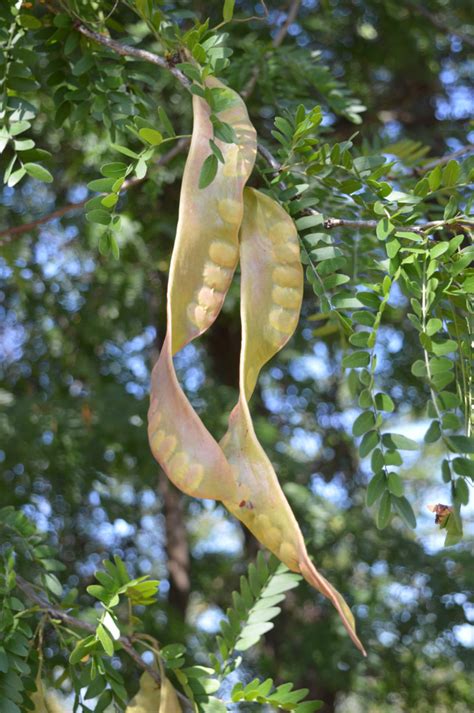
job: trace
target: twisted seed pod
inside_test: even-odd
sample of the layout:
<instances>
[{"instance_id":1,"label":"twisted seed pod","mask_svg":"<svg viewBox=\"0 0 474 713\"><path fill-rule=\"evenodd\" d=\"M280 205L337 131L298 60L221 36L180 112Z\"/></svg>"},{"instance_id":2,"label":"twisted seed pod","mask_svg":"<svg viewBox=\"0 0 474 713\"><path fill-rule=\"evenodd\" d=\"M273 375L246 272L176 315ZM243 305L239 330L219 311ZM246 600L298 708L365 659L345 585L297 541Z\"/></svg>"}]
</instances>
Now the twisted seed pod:
<instances>
[{"instance_id":1,"label":"twisted seed pod","mask_svg":"<svg viewBox=\"0 0 474 713\"><path fill-rule=\"evenodd\" d=\"M182 713L182 709L179 703L174 687L166 676L161 672L162 676L161 681L161 685L157 684L153 677L147 672L143 673L140 679L140 684L139 689L126 708L125 713L149 713L152 711L159 713Z\"/></svg>"},{"instance_id":2,"label":"twisted seed pod","mask_svg":"<svg viewBox=\"0 0 474 713\"><path fill-rule=\"evenodd\" d=\"M226 162L219 165L215 180L206 189L198 189L198 179L202 165L209 151L209 139L213 134L208 105L199 97L193 96L194 123L192 139L183 177L176 239L171 262L168 289L167 309L168 323L166 336L160 356L152 374L151 400L148 419L148 432L152 452L172 482L185 493L196 497L222 500L225 496L235 492L234 480L228 463L222 451L193 409L177 381L171 356L208 328L218 315L231 282L239 257L238 235L243 213L243 189L253 167L256 153L256 135L242 100L235 93L235 102L218 117L233 126L237 139L236 145L217 142ZM223 87L216 79L208 81L211 87Z\"/></svg>"},{"instance_id":3,"label":"twisted seed pod","mask_svg":"<svg viewBox=\"0 0 474 713\"><path fill-rule=\"evenodd\" d=\"M272 199L252 189L245 189L245 207L240 239L242 347L240 365L240 393L239 400L229 419L229 430L220 443L231 467L238 486L237 498L223 501L227 509L246 525L260 542L270 550L293 571L300 572L309 583L324 594L334 604L351 638L364 655L364 649L356 634L354 617L343 598L314 566L308 556L301 531L288 502L282 490L272 465L256 437L248 407L248 403L263 365L283 347L293 334L298 322L303 294L304 281L296 229L288 214Z\"/></svg>"},{"instance_id":4,"label":"twisted seed pod","mask_svg":"<svg viewBox=\"0 0 474 713\"><path fill-rule=\"evenodd\" d=\"M207 106L199 97L194 97L195 120L190 151L183 179L177 235L171 263L168 293L168 330L160 357L153 371L149 424L149 437L153 454L176 486L189 495L222 501L229 511L246 525L258 539L292 570L298 572L333 603L354 643L365 654L364 649L355 632L354 618L343 598L317 570L309 558L299 526L281 488L272 465L256 437L248 405L261 369L291 338L298 322L303 294L303 275L295 226L286 212L272 199L253 189L243 189L253 167L256 148L255 134L242 100L235 94L235 104L220 117L232 125L237 135L237 145L219 144L226 158L212 184L206 189L198 190L198 177L212 131ZM178 384L171 355L209 328L218 315L240 255L241 265L241 303L242 341L239 401L230 415L228 431L219 445L205 428ZM214 79L211 86L221 86Z\"/></svg>"}]
</instances>

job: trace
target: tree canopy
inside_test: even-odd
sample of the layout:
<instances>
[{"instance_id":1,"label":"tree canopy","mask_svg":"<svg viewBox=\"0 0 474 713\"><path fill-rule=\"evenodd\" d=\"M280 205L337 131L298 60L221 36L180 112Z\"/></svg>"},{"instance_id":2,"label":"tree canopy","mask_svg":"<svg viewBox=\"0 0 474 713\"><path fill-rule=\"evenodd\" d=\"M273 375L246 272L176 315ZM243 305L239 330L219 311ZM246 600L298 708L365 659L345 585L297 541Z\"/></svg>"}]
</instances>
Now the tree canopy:
<instances>
[{"instance_id":1,"label":"tree canopy","mask_svg":"<svg viewBox=\"0 0 474 713\"><path fill-rule=\"evenodd\" d=\"M472 189L474 141L470 77L474 39L471 3L316 0L270 3L55 0L48 2L10 2L0 6L0 162L3 181L0 205L1 386L0 515L0 705L1 711L168 711L283 710L465 712L473 709L474 585L470 491L474 479L472 421ZM147 438L150 377L166 335L166 293L179 211L185 210L184 169L193 130L193 99L209 117L192 183L193 205L202 207L199 240L213 239L214 226L204 195L218 188L240 140L226 111L238 94L256 130L256 159L247 186L278 206L294 233L305 277L301 315L292 339L262 369L249 407L256 435L277 474L316 565L348 602L369 657L362 659L327 600L267 552L216 500L192 498L176 489L153 458ZM264 343L266 316L256 296L264 272L247 274L242 260L214 325L174 355L176 375L199 419L218 441L227 433L229 415L238 400L241 334L240 307L247 294L249 323L257 325ZM191 233L182 244L182 260L195 261ZM190 287L178 272L176 295Z\"/></svg>"}]
</instances>

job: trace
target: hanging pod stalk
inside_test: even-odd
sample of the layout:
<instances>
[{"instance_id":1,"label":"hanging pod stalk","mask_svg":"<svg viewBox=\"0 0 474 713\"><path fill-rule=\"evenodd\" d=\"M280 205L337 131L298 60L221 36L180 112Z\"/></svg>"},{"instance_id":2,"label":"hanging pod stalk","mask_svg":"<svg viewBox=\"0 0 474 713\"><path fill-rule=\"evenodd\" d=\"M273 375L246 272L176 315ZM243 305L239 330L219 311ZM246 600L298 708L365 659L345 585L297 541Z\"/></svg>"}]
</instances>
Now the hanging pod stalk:
<instances>
[{"instance_id":1,"label":"hanging pod stalk","mask_svg":"<svg viewBox=\"0 0 474 713\"><path fill-rule=\"evenodd\" d=\"M244 187L253 167L256 150L256 138L243 101L235 93L235 103L218 117L232 125L237 137L237 144L218 144L226 160L207 189L198 190L198 178L212 132L207 104L197 96L193 97L194 117L193 137L183 179L177 235L171 263L168 291L168 328L163 348L152 375L152 390L149 417L149 437L153 454L175 485L190 496L221 500L228 510L248 527L256 538L292 570L301 573L308 582L332 601L356 646L366 654L355 632L354 618L343 598L315 568L308 556L302 534L270 461L256 437L248 405L261 369L290 339L297 325L301 307L304 281L296 229L292 220L276 201L256 190ZM242 338L239 399L229 418L229 428L219 445L199 419L178 383L171 356L211 326L219 313L240 256L241 265L241 304ZM214 78L209 86L222 87Z\"/></svg>"}]
</instances>

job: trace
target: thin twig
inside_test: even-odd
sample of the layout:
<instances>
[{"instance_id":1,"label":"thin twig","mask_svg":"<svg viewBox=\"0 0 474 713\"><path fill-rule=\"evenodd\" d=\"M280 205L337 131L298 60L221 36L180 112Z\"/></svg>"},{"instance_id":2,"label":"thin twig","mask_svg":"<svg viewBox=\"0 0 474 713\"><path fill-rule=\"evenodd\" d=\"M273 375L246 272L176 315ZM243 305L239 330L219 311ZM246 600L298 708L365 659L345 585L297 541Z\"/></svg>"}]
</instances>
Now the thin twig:
<instances>
[{"instance_id":1,"label":"thin twig","mask_svg":"<svg viewBox=\"0 0 474 713\"><path fill-rule=\"evenodd\" d=\"M468 144L456 150L439 158L431 160L421 168L422 171L429 170L439 165L443 165L449 162L450 160L455 159L465 154L474 152L474 144Z\"/></svg>"},{"instance_id":2,"label":"thin twig","mask_svg":"<svg viewBox=\"0 0 474 713\"><path fill-rule=\"evenodd\" d=\"M416 225L400 226L399 229L405 229L416 233L423 234L426 230L435 229L439 229L447 225L455 226L472 229L474 228L474 221L467 218L459 218L455 220L451 219L448 221L438 220ZM325 229L329 230L340 227L344 228L363 229L376 229L378 221L374 220L356 220L330 217L325 219L323 224ZM258 151L276 175L281 172L281 164L266 147L258 144ZM428 167L446 163L456 156L459 156L474 149L473 145L468 145L432 162ZM314 209L308 208L301 212L305 215L320 215L320 212ZM285 184L281 183L282 188L285 189Z\"/></svg>"},{"instance_id":3,"label":"thin twig","mask_svg":"<svg viewBox=\"0 0 474 713\"><path fill-rule=\"evenodd\" d=\"M33 230L39 226L82 208L90 198L89 194L85 199L78 202L67 205L30 222L8 228L0 232L0 245L4 244L14 236ZM173 158L184 150L189 145L189 139L180 139L171 149L160 157L156 164L157 168L163 166L170 162ZM144 179L133 178L125 181L121 188L121 192L143 182ZM7 238L6 241L1 239Z\"/></svg>"},{"instance_id":4,"label":"thin twig","mask_svg":"<svg viewBox=\"0 0 474 713\"><path fill-rule=\"evenodd\" d=\"M296 20L301 2L301 0L293 0L289 9L286 19L273 41L273 47L278 47L281 45L285 38L291 25Z\"/></svg>"},{"instance_id":5,"label":"thin twig","mask_svg":"<svg viewBox=\"0 0 474 713\"><path fill-rule=\"evenodd\" d=\"M291 25L296 19L301 2L301 0L292 0L286 19L279 31L273 40L272 44L273 48L278 48L283 42ZM255 65L249 80L241 93L241 94L244 99L248 99L254 90L261 70L261 63ZM263 58L262 62L265 61L269 53L266 53Z\"/></svg>"},{"instance_id":6,"label":"thin twig","mask_svg":"<svg viewBox=\"0 0 474 713\"><path fill-rule=\"evenodd\" d=\"M281 169L281 165L279 162L265 146L258 144L257 148L259 152L269 166L277 173L279 173Z\"/></svg>"},{"instance_id":7,"label":"thin twig","mask_svg":"<svg viewBox=\"0 0 474 713\"><path fill-rule=\"evenodd\" d=\"M458 158L461 156L474 152L474 144L466 144L466 145L452 152L440 157L428 160L425 164L411 168L411 170L402 174L393 174L389 173L387 176L387 180L399 180L402 178L421 177L428 171L439 165L440 166L447 164L451 160Z\"/></svg>"},{"instance_id":8,"label":"thin twig","mask_svg":"<svg viewBox=\"0 0 474 713\"><path fill-rule=\"evenodd\" d=\"M28 599L37 605L41 611L47 613L50 618L58 620L70 627L74 629L79 629L94 635L96 631L96 626L72 616L65 611L52 605L35 591L32 585L17 574L16 577L16 585ZM159 684L161 684L161 677L158 671L144 661L133 646L131 640L127 637L121 636L118 640L123 649L134 661L139 667L145 671ZM178 691L176 691L179 698L188 706L193 707L192 702L186 697Z\"/></svg>"},{"instance_id":9,"label":"thin twig","mask_svg":"<svg viewBox=\"0 0 474 713\"><path fill-rule=\"evenodd\" d=\"M261 22L266 21L269 15L269 12L264 0L260 0L260 4L263 9L263 16L256 15L248 16L243 18L239 18L233 17L232 19L232 23L248 23L251 21L256 21ZM223 22L213 28L215 31L219 29L227 24L227 22Z\"/></svg>"},{"instance_id":10,"label":"thin twig","mask_svg":"<svg viewBox=\"0 0 474 713\"><path fill-rule=\"evenodd\" d=\"M415 233L422 234L427 230L444 228L446 226L474 228L474 222L468 219L460 218L458 219L451 219L447 221L442 220L432 221L416 225L398 226L398 229L415 232ZM333 218L324 219L324 227L329 230L340 227L359 229L376 229L378 221L374 220L356 220ZM318 214L318 212L309 209L307 214Z\"/></svg>"},{"instance_id":11,"label":"thin twig","mask_svg":"<svg viewBox=\"0 0 474 713\"><path fill-rule=\"evenodd\" d=\"M39 226L61 217L82 207L91 198L88 195L84 200L64 206L33 221L8 228L0 232L0 245L4 244L8 241L3 238L11 239L14 236L19 235L34 229ZM129 182L124 182L122 190L131 186Z\"/></svg>"},{"instance_id":12,"label":"thin twig","mask_svg":"<svg viewBox=\"0 0 474 713\"><path fill-rule=\"evenodd\" d=\"M106 36L93 31L81 24L76 24L78 31L122 56L131 56L154 64L171 72L185 88L189 89L191 85L190 80L170 62L162 57L151 52L120 43ZM287 19L273 42L273 46L278 47L283 41L291 24L295 21L300 5L300 0L294 0L289 10ZM463 147L438 159L434 159L426 164L422 169L430 169L438 165L442 165L457 157L474 151L474 144L468 144ZM270 166L276 170L279 164L265 147L259 145L258 150ZM248 86L241 93L245 100L254 88L249 91ZM257 71L256 81L258 74L258 66Z\"/></svg>"},{"instance_id":13,"label":"thin twig","mask_svg":"<svg viewBox=\"0 0 474 713\"><path fill-rule=\"evenodd\" d=\"M0 245L5 244L8 240L1 240L31 231L41 225L80 209L89 200L89 196L83 200L60 208L31 222L16 226L0 231ZM376 220L355 220L329 217L324 222L325 229L330 230L335 228L370 229L374 230L378 224ZM467 153L474 151L474 145L466 145L466 146L431 162L424 167L429 169L437 165L442 165L448 163L452 159ZM189 144L189 139L180 139L177 144L159 159L156 165L162 166L167 164ZM275 173L280 172L281 164L265 146L258 144L258 151L264 160ZM433 221L420 225L407 226L411 231L421 233L427 229L442 227L448 223L444 221ZM449 224L473 229L473 222L468 219L460 219L454 222L450 220ZM144 181L136 178L124 182L121 191L124 191ZM317 215L318 211L311 209L305 209L305 215Z\"/></svg>"},{"instance_id":14,"label":"thin twig","mask_svg":"<svg viewBox=\"0 0 474 713\"><path fill-rule=\"evenodd\" d=\"M124 56L130 56L143 61L149 62L169 71L180 83L186 90L190 88L191 82L182 71L177 68L173 63L160 56L146 50L126 45L116 41L105 35L96 32L79 23L76 23L76 29L82 34L92 40L108 48L118 54Z\"/></svg>"},{"instance_id":15,"label":"thin twig","mask_svg":"<svg viewBox=\"0 0 474 713\"><path fill-rule=\"evenodd\" d=\"M407 4L413 9L413 11L426 18L432 25L440 30L445 34L450 34L456 36L464 42L474 48L474 37L472 37L459 30L455 29L451 26L447 24L445 19L437 16L424 7L422 2L409 0Z\"/></svg>"}]
</instances>

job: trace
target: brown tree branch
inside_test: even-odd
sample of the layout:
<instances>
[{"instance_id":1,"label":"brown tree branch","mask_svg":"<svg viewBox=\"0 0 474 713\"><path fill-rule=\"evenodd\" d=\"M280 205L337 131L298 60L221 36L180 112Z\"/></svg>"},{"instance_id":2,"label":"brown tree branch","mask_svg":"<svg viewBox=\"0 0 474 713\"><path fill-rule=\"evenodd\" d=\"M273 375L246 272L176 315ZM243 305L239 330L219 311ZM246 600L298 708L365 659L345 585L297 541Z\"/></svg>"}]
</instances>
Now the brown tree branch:
<instances>
[{"instance_id":1,"label":"brown tree branch","mask_svg":"<svg viewBox=\"0 0 474 713\"><path fill-rule=\"evenodd\" d=\"M0 233L1 245L8 241L2 239L4 238L12 238L12 237L32 230L41 225L81 208L91 198L88 195L85 199L76 203L69 204L30 222L4 229ZM126 185L127 181L122 185L122 190L129 187L130 184Z\"/></svg>"},{"instance_id":2,"label":"brown tree branch","mask_svg":"<svg viewBox=\"0 0 474 713\"><path fill-rule=\"evenodd\" d=\"M14 236L22 234L83 207L90 197L88 196L83 200L73 204L69 204L37 219L27 223L9 228L0 231L0 245L4 244ZM330 217L324 221L324 227L328 230L339 227L357 229L375 229L377 224L376 220L358 220L334 218ZM474 144L469 144L440 158L434 159L424 166L424 169L430 169L438 165L444 165L451 160L467 153L474 152ZM189 139L180 139L177 144L159 159L156 166L164 166L189 145ZM281 164L263 144L258 144L258 151L267 164L276 173L280 172ZM430 228L441 227L447 223L440 221L432 221L425 224L416 226L409 226L410 230L418 233ZM136 178L124 182L121 191L124 191L144 181ZM473 222L466 219L460 219L453 224L473 228ZM319 212L308 208L305 213L315 215Z\"/></svg>"},{"instance_id":3,"label":"brown tree branch","mask_svg":"<svg viewBox=\"0 0 474 713\"><path fill-rule=\"evenodd\" d=\"M147 51L123 45L104 36L86 29L85 35L106 46L122 55L129 55L155 64L172 72L185 87L189 88L191 83L182 73L163 59ZM324 224L326 229L332 229L338 227L342 227L358 229L375 229L378 221L351 220L332 218L327 218ZM300 0L293 0L286 20L280 31L272 43L275 47L282 43L292 22L296 19L300 4ZM456 157L473 150L474 146L470 144L446 156L428 163L426 168L430 168L436 165L441 165ZM257 149L267 163L275 172L279 172L281 165L268 149L259 144ZM420 232L433 228L440 228L447 224L445 221L433 221L417 226L408 226L413 232ZM462 225L472 227L472 222L461 219L455 223L448 223L452 225ZM242 93L243 98L247 98L253 89L254 84L249 90L250 81ZM308 210L307 213L317 214L317 211ZM84 28L79 24L78 29L82 32ZM254 81L256 82L258 76L258 71Z\"/></svg>"},{"instance_id":4,"label":"brown tree branch","mask_svg":"<svg viewBox=\"0 0 474 713\"><path fill-rule=\"evenodd\" d=\"M0 245L4 244L14 236L19 235L34 229L41 225L75 211L83 207L90 198L89 194L84 200L64 206L56 210L30 222L4 229L0 233ZM163 166L170 162L173 158L184 150L189 145L189 139L179 139L173 147L159 158L155 165L157 167ZM133 178L125 181L121 188L121 192L143 182L144 179Z\"/></svg>"},{"instance_id":5,"label":"brown tree branch","mask_svg":"<svg viewBox=\"0 0 474 713\"><path fill-rule=\"evenodd\" d=\"M281 164L265 146L258 144L257 149L268 165L272 168L275 173L279 173L281 169Z\"/></svg>"},{"instance_id":6,"label":"brown tree branch","mask_svg":"<svg viewBox=\"0 0 474 713\"><path fill-rule=\"evenodd\" d=\"M423 6L423 3L418 0L408 0L407 4L411 7L414 12L422 16L430 22L435 27L440 30L445 34L451 34L457 37L470 46L474 48L474 38L457 29L447 24L446 19L436 15Z\"/></svg>"},{"instance_id":7,"label":"brown tree branch","mask_svg":"<svg viewBox=\"0 0 474 713\"><path fill-rule=\"evenodd\" d=\"M474 144L467 144L461 148L437 158L431 159L424 165L413 167L409 172L402 175L388 174L387 180L399 180L400 178L415 177L421 178L423 174L439 165L441 166L447 164L450 160L458 158L464 155L474 152Z\"/></svg>"},{"instance_id":8,"label":"brown tree branch","mask_svg":"<svg viewBox=\"0 0 474 713\"><path fill-rule=\"evenodd\" d=\"M76 27L83 35L117 53L122 56L129 56L152 63L172 73L185 89L190 89L191 83L182 72L165 59L151 52L120 43L90 29L77 22ZM1 239L6 237L21 234L38 226L82 207L88 198L83 201L63 207L32 222L4 230L0 232L0 245ZM324 224L326 229L341 227L357 229L375 229L377 221L328 218ZM425 165L424 169L430 169L437 165L443 165L452 159L467 153L474 151L474 144L469 144L439 159L434 159ZM286 21L274 43L278 40L280 44L283 40L289 27L296 17L301 0L295 0L292 4ZM264 145L258 144L258 151L272 170L278 173L281 168L280 163ZM156 165L164 165L187 145L187 140L180 140L177 145L161 158ZM419 232L432 228L439 228L446 224L442 221L432 221L422 225L408 227L415 232ZM123 190L141 182L138 178L124 183ZM455 223L472 228L472 221L461 219ZM241 93L244 98L248 95L247 88ZM305 214L318 214L310 209ZM285 27L285 33L281 34Z\"/></svg>"},{"instance_id":9,"label":"brown tree branch","mask_svg":"<svg viewBox=\"0 0 474 713\"><path fill-rule=\"evenodd\" d=\"M423 224L403 226L405 229L420 234L427 230L434 229L439 229L448 225L471 229L471 231L474 227L474 221L467 218L458 218L460 219L446 221L442 220L430 221ZM375 230L377 226L378 221L374 220L356 220L328 217L323 223L325 229L329 230L340 227L344 228L361 229L368 229ZM474 150L474 146L470 144L439 159L435 159L425 167L428 168L447 163L452 159L465 153ZM281 171L281 165L279 162L268 149L259 144L258 151L273 171L277 174ZM320 215L319 211L307 207L302 213L306 215ZM285 184L281 184L284 189Z\"/></svg>"},{"instance_id":10,"label":"brown tree branch","mask_svg":"<svg viewBox=\"0 0 474 713\"><path fill-rule=\"evenodd\" d=\"M159 469L158 491L162 499L163 513L165 520L165 547L170 584L168 599L169 606L180 614L184 621L191 591L190 572L190 558L188 537L184 514L184 496ZM151 352L150 367L151 369L158 359L163 343L163 338L158 327L160 320L160 295L163 287L161 283L159 273L152 272L148 278L152 288L148 299L149 315L149 322L157 327L156 335Z\"/></svg>"},{"instance_id":11,"label":"brown tree branch","mask_svg":"<svg viewBox=\"0 0 474 713\"><path fill-rule=\"evenodd\" d=\"M414 225L400 226L399 229L410 231L421 234L427 230L434 229L439 229L448 226L474 229L474 220L460 218L455 220L443 221L445 220L430 221L423 224ZM329 230L340 227L358 229L376 229L378 221L374 220L356 220L333 218L327 218L324 222L324 227ZM318 214L318 212L309 209L307 214Z\"/></svg>"},{"instance_id":12,"label":"brown tree branch","mask_svg":"<svg viewBox=\"0 0 474 713\"><path fill-rule=\"evenodd\" d=\"M301 0L292 0L286 19L279 31L273 40L272 44L273 48L278 48L283 42L291 25L295 20L297 16L301 2ZM251 76L241 93L241 94L244 99L248 99L254 90L260 73L261 65L257 64L253 69ZM268 54L268 52L263 58L264 62Z\"/></svg>"},{"instance_id":13,"label":"brown tree branch","mask_svg":"<svg viewBox=\"0 0 474 713\"><path fill-rule=\"evenodd\" d=\"M65 611L59 608L54 606L37 593L31 584L17 574L16 577L16 585L30 601L37 605L41 611L47 614L51 619L55 619L60 621L73 629L78 629L93 634L96 632L96 626L72 616ZM121 636L118 640L122 648L139 667L145 671L159 684L161 684L161 676L154 668L146 664L134 647L129 637ZM177 690L176 692L179 698L194 711L192 702Z\"/></svg>"},{"instance_id":14,"label":"brown tree branch","mask_svg":"<svg viewBox=\"0 0 474 713\"><path fill-rule=\"evenodd\" d=\"M171 483L167 477L159 477L158 491L162 499L165 522L167 565L170 581L170 588L168 596L168 604L184 619L188 605L191 591L189 546L184 514L184 499L182 493Z\"/></svg>"},{"instance_id":15,"label":"brown tree branch","mask_svg":"<svg viewBox=\"0 0 474 713\"><path fill-rule=\"evenodd\" d=\"M192 83L181 70L180 70L170 61L154 53L118 42L105 35L96 32L88 28L84 25L78 22L76 25L77 30L86 37L108 48L114 52L122 56L130 56L136 59L148 62L156 65L170 72L179 82L184 88L189 89Z\"/></svg>"},{"instance_id":16,"label":"brown tree branch","mask_svg":"<svg viewBox=\"0 0 474 713\"><path fill-rule=\"evenodd\" d=\"M449 162L450 160L455 159L465 154L474 152L474 144L468 144L450 153L438 158L430 160L429 162L422 167L422 171L429 170L439 165L443 165Z\"/></svg>"},{"instance_id":17,"label":"brown tree branch","mask_svg":"<svg viewBox=\"0 0 474 713\"><path fill-rule=\"evenodd\" d=\"M279 47L283 42L288 32L290 26L293 24L297 17L301 2L301 0L292 0L286 19L273 41L273 47Z\"/></svg>"}]
</instances>

